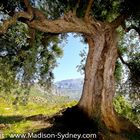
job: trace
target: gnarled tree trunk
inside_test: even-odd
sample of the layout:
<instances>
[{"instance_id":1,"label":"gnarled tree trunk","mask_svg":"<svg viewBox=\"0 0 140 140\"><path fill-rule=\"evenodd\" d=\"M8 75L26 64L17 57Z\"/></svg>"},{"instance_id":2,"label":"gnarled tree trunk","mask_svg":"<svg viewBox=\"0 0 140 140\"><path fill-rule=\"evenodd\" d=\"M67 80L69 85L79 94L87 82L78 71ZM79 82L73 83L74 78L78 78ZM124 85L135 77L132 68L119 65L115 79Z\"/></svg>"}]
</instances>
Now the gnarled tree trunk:
<instances>
[{"instance_id":1,"label":"gnarled tree trunk","mask_svg":"<svg viewBox=\"0 0 140 140\"><path fill-rule=\"evenodd\" d=\"M121 123L120 119L119 118L113 108L113 99L115 92L115 80L114 78L115 64L117 57L117 49L116 44L117 46L116 32L110 27L104 30L98 30L98 33L94 36L90 35L86 35L87 40L89 45L89 50L87 58L87 60L85 68L85 79L82 96L78 104L78 107L86 113L90 119L96 119L102 123L110 130L115 132L119 132L123 129L125 129L125 125Z\"/></svg>"}]
</instances>

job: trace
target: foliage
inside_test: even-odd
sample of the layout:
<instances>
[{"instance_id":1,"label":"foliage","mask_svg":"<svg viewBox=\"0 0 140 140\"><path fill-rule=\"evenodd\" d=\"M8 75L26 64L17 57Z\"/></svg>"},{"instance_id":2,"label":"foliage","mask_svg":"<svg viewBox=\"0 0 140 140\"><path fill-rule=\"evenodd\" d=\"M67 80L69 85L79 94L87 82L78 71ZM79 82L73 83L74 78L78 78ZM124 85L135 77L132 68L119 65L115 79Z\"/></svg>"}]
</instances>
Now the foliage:
<instances>
[{"instance_id":1,"label":"foliage","mask_svg":"<svg viewBox=\"0 0 140 140\"><path fill-rule=\"evenodd\" d=\"M131 58L129 61L130 69L129 79L131 80L132 84L132 86L136 86L138 88L140 85L140 79L138 75L140 75L140 53L135 53Z\"/></svg>"},{"instance_id":2,"label":"foliage","mask_svg":"<svg viewBox=\"0 0 140 140\"><path fill-rule=\"evenodd\" d=\"M3 83L0 87L1 91L3 89L9 90L13 88L12 87L14 88L14 82L16 85L16 89L19 83L19 82L24 84L25 87L28 83L33 83L36 81L42 85L46 84L50 84L53 78L53 72L52 74L53 68L57 66L57 58L62 56L62 50L60 46L57 44L60 44L61 40L59 36L57 35L52 35L46 34L45 37L39 32L35 35L36 41L32 44L33 46L30 45L30 36L28 35L29 29L25 24L18 22L16 25L9 29L7 33L3 36L2 36L0 40L0 45L2 46L0 49L0 78L3 82L1 83ZM5 69L5 71L2 70ZM51 35L51 40L50 38Z\"/></svg>"},{"instance_id":3,"label":"foliage","mask_svg":"<svg viewBox=\"0 0 140 140\"><path fill-rule=\"evenodd\" d=\"M96 18L103 21L103 20L112 21L114 18L115 20L116 15L117 17L121 6L121 2L118 0L113 1L115 0L101 0L99 1L95 1L95 3L93 7L93 11L95 15Z\"/></svg>"},{"instance_id":4,"label":"foliage","mask_svg":"<svg viewBox=\"0 0 140 140\"><path fill-rule=\"evenodd\" d=\"M116 61L115 73L114 73L116 81L116 83L120 83L122 78L122 66L120 62L118 61Z\"/></svg>"},{"instance_id":5,"label":"foliage","mask_svg":"<svg viewBox=\"0 0 140 140\"><path fill-rule=\"evenodd\" d=\"M85 65L87 56L86 48L85 48L80 52L79 56L80 54L81 60L79 66L78 64L76 68L78 69L76 70L82 74L84 74L85 69Z\"/></svg>"},{"instance_id":6,"label":"foliage","mask_svg":"<svg viewBox=\"0 0 140 140\"><path fill-rule=\"evenodd\" d=\"M140 116L139 118L140 114L140 107L132 104L132 102L131 102L126 99L125 98L124 96L120 95L118 95L114 100L114 106L116 111L121 115L122 115L122 116L127 118L131 121L138 127L140 126Z\"/></svg>"},{"instance_id":7,"label":"foliage","mask_svg":"<svg viewBox=\"0 0 140 140\"><path fill-rule=\"evenodd\" d=\"M139 37L138 33L134 30L130 30L126 35L125 33L123 37L122 35L122 39L119 43L119 49L120 55L124 58L124 62L122 64L121 62L122 72L122 78L121 82L119 86L120 86L119 88L120 92L123 92L124 94L128 94L130 98L134 100L138 100L140 97L140 80L139 76L138 76L140 72L139 73L140 63L140 52L139 54L140 48L140 44Z\"/></svg>"}]
</instances>

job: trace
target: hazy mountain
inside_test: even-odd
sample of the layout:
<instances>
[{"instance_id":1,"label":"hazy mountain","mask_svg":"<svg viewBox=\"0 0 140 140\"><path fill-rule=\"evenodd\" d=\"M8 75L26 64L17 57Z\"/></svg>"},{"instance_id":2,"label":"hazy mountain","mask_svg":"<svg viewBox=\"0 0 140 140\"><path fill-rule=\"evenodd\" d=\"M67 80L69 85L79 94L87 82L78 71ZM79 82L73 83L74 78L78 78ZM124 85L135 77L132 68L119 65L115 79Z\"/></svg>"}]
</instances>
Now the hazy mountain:
<instances>
[{"instance_id":1,"label":"hazy mountain","mask_svg":"<svg viewBox=\"0 0 140 140\"><path fill-rule=\"evenodd\" d=\"M56 89L57 94L65 96L68 96L73 99L79 100L81 96L83 85L83 78L80 78L76 79L68 79L60 81L59 81L55 83Z\"/></svg>"}]
</instances>

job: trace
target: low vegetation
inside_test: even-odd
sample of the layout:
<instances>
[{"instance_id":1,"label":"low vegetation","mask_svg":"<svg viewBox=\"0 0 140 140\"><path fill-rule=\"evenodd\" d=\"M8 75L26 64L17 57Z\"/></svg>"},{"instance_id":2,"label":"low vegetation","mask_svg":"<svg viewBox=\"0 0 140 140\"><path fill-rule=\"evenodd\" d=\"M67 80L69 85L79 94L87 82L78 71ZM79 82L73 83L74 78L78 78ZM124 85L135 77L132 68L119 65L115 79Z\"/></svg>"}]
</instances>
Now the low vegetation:
<instances>
[{"instance_id":1,"label":"low vegetation","mask_svg":"<svg viewBox=\"0 0 140 140\"><path fill-rule=\"evenodd\" d=\"M7 138L10 134L17 133L19 134L29 132L34 132L45 127L47 127L48 124L43 122L43 121L41 118L50 116L54 114L67 107L75 106L74 105L78 102L74 101L69 101L69 103L66 99L66 97L56 97L55 101L51 104L49 103L48 105L47 100L39 95L35 97L31 96L29 101L27 105L23 105L19 104L16 106L11 103L13 102L6 101L4 98L0 97L0 132L2 132ZM37 116L38 118L31 120L33 119L28 119L33 116ZM39 102L40 99L44 100L44 102ZM36 100L36 101L34 100L35 98ZM46 100L46 103L45 101Z\"/></svg>"},{"instance_id":2,"label":"low vegetation","mask_svg":"<svg viewBox=\"0 0 140 140\"><path fill-rule=\"evenodd\" d=\"M31 132L35 132L43 128L47 128L51 125L46 122L46 123L43 121L45 117L51 116L55 114L61 110L67 107L71 107L75 105L76 105L77 101L70 101L65 97L57 97L56 95L55 102L53 99L52 103L48 102L46 98L41 93L37 96L38 95L33 96L33 91L35 91L35 88L34 90L32 89L28 104L26 105L19 104L16 106L11 103L13 102L10 102L1 97L0 98L0 132L2 132L8 140L8 135L15 133L19 134L24 133ZM120 95L115 98L114 103L115 108L118 113L123 116L127 118L134 123L138 127L140 127L140 123L139 110L134 109L132 103L128 101L121 95ZM33 116L33 119L29 119L32 118Z\"/></svg>"},{"instance_id":3,"label":"low vegetation","mask_svg":"<svg viewBox=\"0 0 140 140\"><path fill-rule=\"evenodd\" d=\"M115 98L114 102L115 110L122 116L127 118L132 122L138 127L140 128L140 105L138 104L133 104L132 101L127 100L123 95L119 95Z\"/></svg>"}]
</instances>

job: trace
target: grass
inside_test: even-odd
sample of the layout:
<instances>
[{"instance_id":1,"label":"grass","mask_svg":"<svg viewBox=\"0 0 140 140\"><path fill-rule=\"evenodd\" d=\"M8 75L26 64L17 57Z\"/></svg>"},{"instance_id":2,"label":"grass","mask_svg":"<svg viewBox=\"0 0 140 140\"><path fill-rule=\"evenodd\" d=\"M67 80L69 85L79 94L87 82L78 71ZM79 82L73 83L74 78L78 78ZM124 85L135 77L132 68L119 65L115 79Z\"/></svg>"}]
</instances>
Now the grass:
<instances>
[{"instance_id":1,"label":"grass","mask_svg":"<svg viewBox=\"0 0 140 140\"><path fill-rule=\"evenodd\" d=\"M33 123L32 121L26 121L22 120L24 121L17 122L12 125L11 126L11 127L4 129L3 134L4 132L5 137L7 137L11 134L23 134L27 132L32 128L30 127L34 124Z\"/></svg>"},{"instance_id":2,"label":"grass","mask_svg":"<svg viewBox=\"0 0 140 140\"><path fill-rule=\"evenodd\" d=\"M60 102L60 101L53 104L49 104L49 105L46 103L41 104L33 102L30 101L26 106L19 105L17 110L17 108L16 108L11 104L7 102L2 98L0 98L0 132L1 132L7 137L11 134L15 133L19 134L31 132L35 132L36 130L41 129L42 125L41 126L40 121L35 121L37 122L27 120L24 118L31 116L41 114L49 116L54 114L58 112L62 109L68 107L74 106L77 102L76 101L64 102L65 101Z\"/></svg>"},{"instance_id":3,"label":"grass","mask_svg":"<svg viewBox=\"0 0 140 140\"><path fill-rule=\"evenodd\" d=\"M53 101L48 103L48 101L40 102L34 102L33 100L29 100L29 102L26 106L20 105L18 105L18 108L16 108L8 101L2 98L0 98L0 134L3 133L6 139L12 139L10 138L9 138L11 134L18 134L33 133L43 128L49 128L50 124L47 123L49 122L45 122L40 119L36 120L30 120L26 119L27 117L36 115L41 114L45 115L46 116L50 116L58 112L64 108L73 106L77 104L77 101L69 101L65 98L57 97ZM129 134L124 134L128 139L133 140L140 140L140 136L137 134L133 134L127 133ZM45 100L45 99L43 96L42 98ZM41 97L40 95L39 99Z\"/></svg>"},{"instance_id":4,"label":"grass","mask_svg":"<svg viewBox=\"0 0 140 140\"><path fill-rule=\"evenodd\" d=\"M140 140L140 135L137 133L127 133L124 135L126 135L128 139L133 140Z\"/></svg>"}]
</instances>

